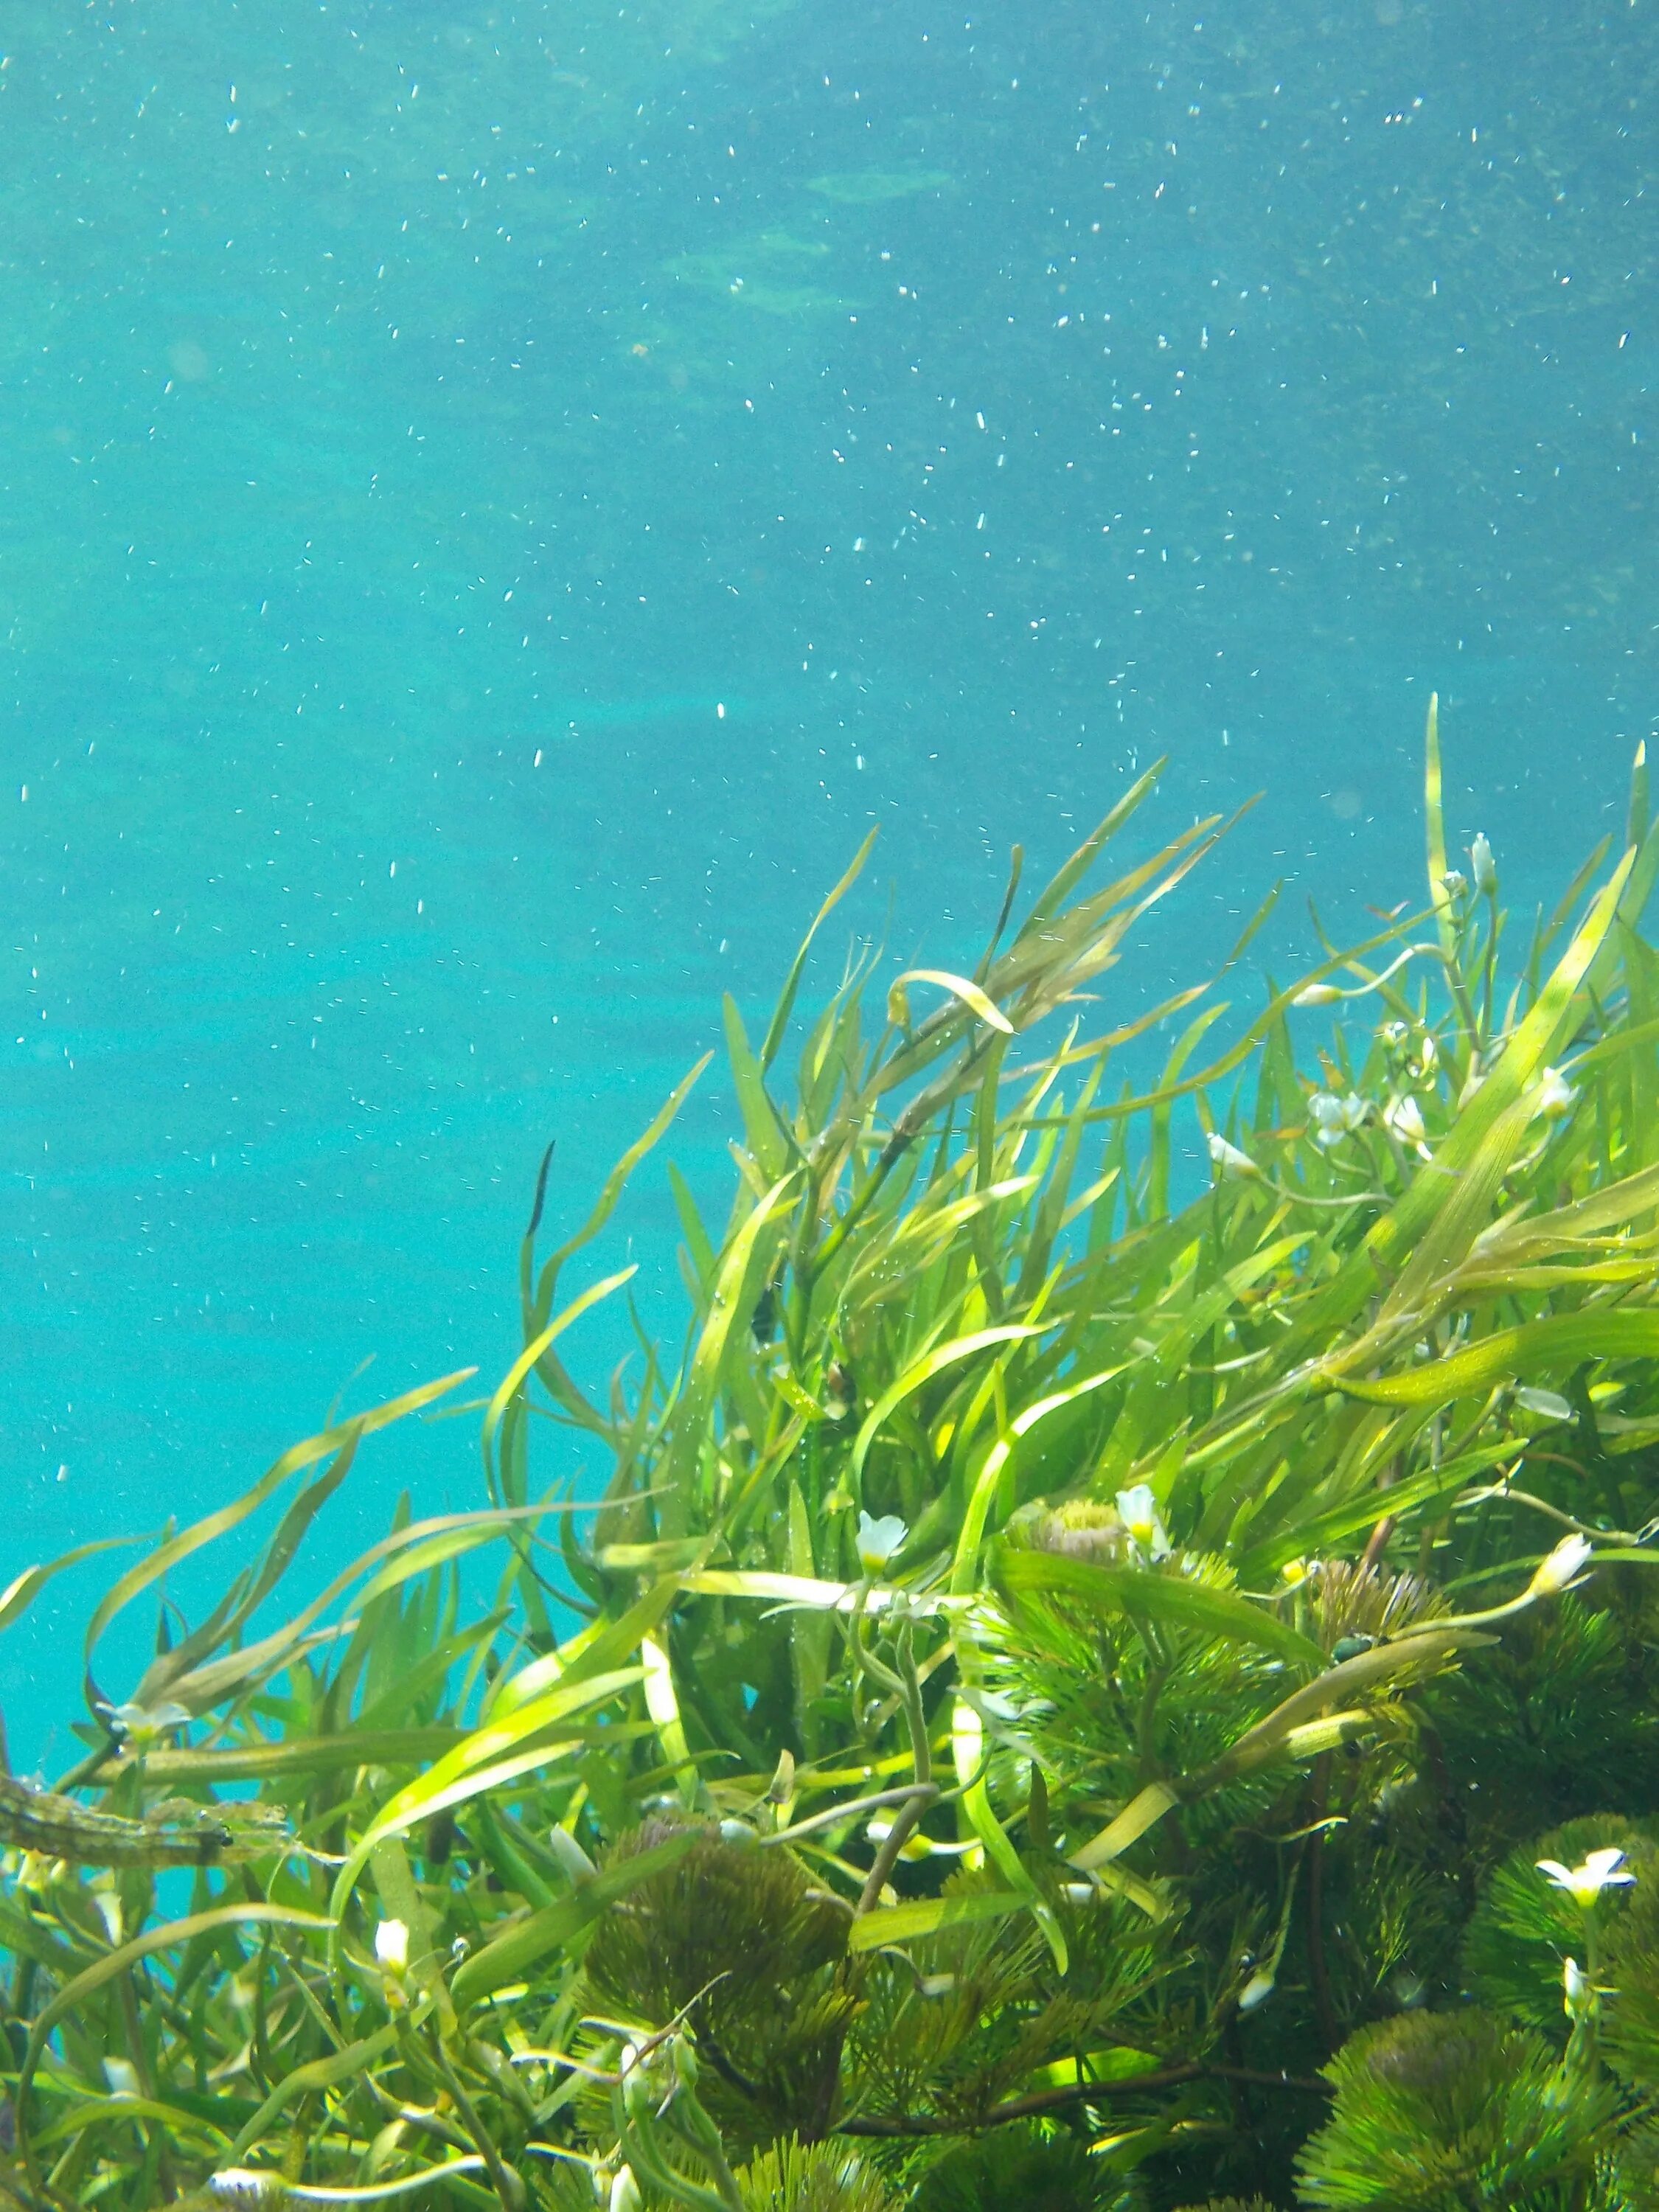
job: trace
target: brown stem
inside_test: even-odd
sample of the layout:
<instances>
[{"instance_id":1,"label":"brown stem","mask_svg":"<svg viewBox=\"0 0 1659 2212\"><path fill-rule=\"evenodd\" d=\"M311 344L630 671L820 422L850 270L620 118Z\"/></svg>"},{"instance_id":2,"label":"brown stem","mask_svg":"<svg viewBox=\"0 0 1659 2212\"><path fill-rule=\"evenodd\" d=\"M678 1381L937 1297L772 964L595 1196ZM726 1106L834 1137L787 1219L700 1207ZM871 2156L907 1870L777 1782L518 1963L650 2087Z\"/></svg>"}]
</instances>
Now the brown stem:
<instances>
[{"instance_id":1,"label":"brown stem","mask_svg":"<svg viewBox=\"0 0 1659 2212\"><path fill-rule=\"evenodd\" d=\"M1384 1514L1373 1527L1360 1562L1360 1569L1363 1573L1376 1568L1397 1524L1395 1516ZM1397 1455L1379 1472L1376 1486L1379 1491L1386 1491L1399 1480L1402 1471L1401 1456Z\"/></svg>"},{"instance_id":2,"label":"brown stem","mask_svg":"<svg viewBox=\"0 0 1659 2212\"><path fill-rule=\"evenodd\" d=\"M1360 1561L1361 1571L1370 1571L1376 1567L1397 1525L1395 1516L1384 1515L1373 1528Z\"/></svg>"},{"instance_id":3,"label":"brown stem","mask_svg":"<svg viewBox=\"0 0 1659 2212\"><path fill-rule=\"evenodd\" d=\"M1182 2086L1198 2080L1215 2079L1271 2088L1286 2088L1327 2096L1333 2093L1320 2079L1194 2062L1109 2081L1079 2082L1036 2093L995 2106L974 2120L976 2129L1003 2124L1064 2111L1079 2104L1103 2103L1115 2097ZM928 2115L905 2114L850 2118L839 2123L835 2132L854 2136L901 2138L961 2133L962 2121Z\"/></svg>"},{"instance_id":4,"label":"brown stem","mask_svg":"<svg viewBox=\"0 0 1659 2212\"><path fill-rule=\"evenodd\" d=\"M705 2023L699 2028L697 2037L698 2047L706 2053L717 2071L728 2085L751 2100L757 2100L761 2094L759 2087L743 2075L730 2061Z\"/></svg>"},{"instance_id":5,"label":"brown stem","mask_svg":"<svg viewBox=\"0 0 1659 2212\"><path fill-rule=\"evenodd\" d=\"M1327 1832L1319 1826L1310 1838L1308 1907L1309 1917L1308 1954L1315 2008L1322 2044L1328 2053L1334 2050L1340 2039L1330 1986L1325 1948L1322 1909L1323 1866ZM1328 1796L1331 1754L1325 1752L1315 1763L1312 1782L1313 1821L1323 1820Z\"/></svg>"},{"instance_id":6,"label":"brown stem","mask_svg":"<svg viewBox=\"0 0 1659 2212\"><path fill-rule=\"evenodd\" d=\"M897 1810L890 1830L877 1855L855 1909L854 1918L865 1916L875 1907L903 1848L925 1810L939 1795L937 1785L919 1784L914 1787L906 1803Z\"/></svg>"}]
</instances>

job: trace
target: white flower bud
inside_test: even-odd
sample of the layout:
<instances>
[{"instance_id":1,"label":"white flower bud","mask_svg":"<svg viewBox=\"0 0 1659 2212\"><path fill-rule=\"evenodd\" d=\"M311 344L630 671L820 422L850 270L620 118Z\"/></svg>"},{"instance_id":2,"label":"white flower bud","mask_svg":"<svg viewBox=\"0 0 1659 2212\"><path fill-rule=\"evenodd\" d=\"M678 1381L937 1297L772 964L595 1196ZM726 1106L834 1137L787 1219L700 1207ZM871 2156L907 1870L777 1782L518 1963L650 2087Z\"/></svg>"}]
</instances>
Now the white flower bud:
<instances>
[{"instance_id":1,"label":"white flower bud","mask_svg":"<svg viewBox=\"0 0 1659 2212\"><path fill-rule=\"evenodd\" d=\"M1563 1538L1534 1571L1527 1595L1534 1597L1553 1596L1559 1594L1572 1585L1592 1555L1593 1547L1589 1539L1576 1532Z\"/></svg>"},{"instance_id":2,"label":"white flower bud","mask_svg":"<svg viewBox=\"0 0 1659 2212\"><path fill-rule=\"evenodd\" d=\"M1533 1093L1534 1111L1553 1121L1563 1119L1571 1111L1578 1094L1559 1069L1546 1066Z\"/></svg>"},{"instance_id":3,"label":"white flower bud","mask_svg":"<svg viewBox=\"0 0 1659 2212\"><path fill-rule=\"evenodd\" d=\"M376 1928L374 1936L374 1950L377 1961L383 1970L400 1978L407 1973L409 1953L409 1928L402 1920L392 1919L380 1922Z\"/></svg>"},{"instance_id":4,"label":"white flower bud","mask_svg":"<svg viewBox=\"0 0 1659 2212\"><path fill-rule=\"evenodd\" d=\"M1420 1106L1413 1096L1405 1092L1390 1100L1384 1110L1384 1124L1401 1142L1416 1147L1420 1151L1425 1150L1426 1128Z\"/></svg>"},{"instance_id":5,"label":"white flower bud","mask_svg":"<svg viewBox=\"0 0 1659 2212\"><path fill-rule=\"evenodd\" d=\"M573 1834L562 1825L556 1824L548 1833L550 1848L574 1887L580 1887L592 1879L597 1870L594 1863Z\"/></svg>"},{"instance_id":6,"label":"white flower bud","mask_svg":"<svg viewBox=\"0 0 1659 2212\"><path fill-rule=\"evenodd\" d=\"M1498 884L1498 875L1492 849L1484 833L1477 833L1472 842L1469 853L1472 877L1476 892L1484 897L1495 894Z\"/></svg>"},{"instance_id":7,"label":"white flower bud","mask_svg":"<svg viewBox=\"0 0 1659 2212\"><path fill-rule=\"evenodd\" d=\"M624 2163L620 2166L612 2180L610 2195L610 2212L641 2212L643 2200L638 2184L629 2165Z\"/></svg>"},{"instance_id":8,"label":"white flower bud","mask_svg":"<svg viewBox=\"0 0 1659 2212\"><path fill-rule=\"evenodd\" d=\"M624 2107L630 2118L636 2120L645 2118L651 2111L654 2101L653 2087L647 2068L637 2046L630 2043L623 2049L620 2063L622 2093Z\"/></svg>"},{"instance_id":9,"label":"white flower bud","mask_svg":"<svg viewBox=\"0 0 1659 2212\"><path fill-rule=\"evenodd\" d=\"M1218 1133L1212 1132L1208 1134L1207 1144L1211 1159L1224 1181L1237 1180L1255 1176L1260 1172L1256 1164L1247 1153L1232 1145Z\"/></svg>"}]
</instances>

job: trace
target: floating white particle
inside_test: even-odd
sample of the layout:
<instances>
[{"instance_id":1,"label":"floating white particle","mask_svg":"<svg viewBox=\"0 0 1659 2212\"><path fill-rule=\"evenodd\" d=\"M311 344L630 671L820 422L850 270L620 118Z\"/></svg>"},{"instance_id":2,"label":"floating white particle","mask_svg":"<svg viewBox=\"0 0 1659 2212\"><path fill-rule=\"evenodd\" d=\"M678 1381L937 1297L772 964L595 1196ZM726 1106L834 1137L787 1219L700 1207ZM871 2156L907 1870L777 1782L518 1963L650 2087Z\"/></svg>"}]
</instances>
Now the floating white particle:
<instances>
[{"instance_id":1,"label":"floating white particle","mask_svg":"<svg viewBox=\"0 0 1659 2212\"><path fill-rule=\"evenodd\" d=\"M726 710L725 702L717 702L716 708L717 719L722 720L726 719Z\"/></svg>"}]
</instances>

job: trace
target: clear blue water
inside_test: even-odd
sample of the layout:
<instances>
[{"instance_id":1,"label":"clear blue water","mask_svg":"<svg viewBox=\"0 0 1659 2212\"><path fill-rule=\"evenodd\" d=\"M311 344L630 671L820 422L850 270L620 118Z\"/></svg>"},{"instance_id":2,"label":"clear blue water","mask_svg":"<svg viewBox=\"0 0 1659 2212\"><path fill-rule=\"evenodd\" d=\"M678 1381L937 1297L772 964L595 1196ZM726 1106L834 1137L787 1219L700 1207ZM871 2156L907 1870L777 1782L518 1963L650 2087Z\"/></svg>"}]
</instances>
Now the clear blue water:
<instances>
[{"instance_id":1,"label":"clear blue water","mask_svg":"<svg viewBox=\"0 0 1659 2212\"><path fill-rule=\"evenodd\" d=\"M1227 0L1221 5L648 0L645 5L14 0L1 27L0 1024L5 1576L68 1543L222 1500L327 1408L515 1348L515 1249L542 1146L558 1139L552 1213L572 1221L615 1152L717 1028L721 989L758 1008L811 909L872 821L884 837L854 922L878 929L895 881L894 943L948 960L978 938L1015 837L1042 863L1164 752L1164 830L1261 790L1265 799L1112 983L1127 1004L1203 965L1267 877L1283 871L1339 923L1417 888L1420 720L1431 684L1443 696L1456 831L1486 829L1522 896L1546 896L1620 808L1628 756L1654 714L1655 26L1651 7L1535 0ZM407 1483L433 1509L474 1497L470 1432L443 1425L384 1440L320 1542L343 1559ZM72 1681L84 1584L8 1636L0 1696ZM673 1228L660 1176L647 1175L624 1218L653 1322L674 1328ZM711 1081L674 1146L702 1188L720 1188L726 1104ZM621 1347L599 1322L577 1357L596 1376Z\"/></svg>"}]
</instances>

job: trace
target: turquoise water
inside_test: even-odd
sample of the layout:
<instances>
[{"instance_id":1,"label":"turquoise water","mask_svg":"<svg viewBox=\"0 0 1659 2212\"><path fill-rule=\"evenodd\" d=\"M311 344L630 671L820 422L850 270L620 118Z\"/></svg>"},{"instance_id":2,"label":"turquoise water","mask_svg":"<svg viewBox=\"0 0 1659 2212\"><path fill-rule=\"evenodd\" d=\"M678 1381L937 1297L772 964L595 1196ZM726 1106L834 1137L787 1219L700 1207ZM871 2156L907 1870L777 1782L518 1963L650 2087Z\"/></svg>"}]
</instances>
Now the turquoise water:
<instances>
[{"instance_id":1,"label":"turquoise water","mask_svg":"<svg viewBox=\"0 0 1659 2212\"><path fill-rule=\"evenodd\" d=\"M11 1507L0 1578L70 1542L218 1503L327 1409L514 1349L516 1245L543 1145L557 1139L551 1215L572 1223L615 1152L717 1030L722 989L758 1008L812 908L872 822L884 836L854 921L909 951L964 957L994 909L1011 841L1048 861L1157 754L1170 757L1159 824L1267 796L1110 988L1129 1006L1205 964L1267 877L1284 872L1339 924L1418 887L1419 728L1428 688L1443 693L1457 834L1486 829L1522 896L1547 896L1619 810L1630 752L1654 713L1654 21L1650 6L1390 0L956 6L657 0L642 6L14 0L2 23L0 863L4 1476ZM470 1432L441 1425L384 1441L322 1542L366 1541L404 1483L433 1510L474 1498ZM621 1222L653 1324L675 1327L672 1212L647 1175ZM75 1589L10 1635L0 1692L74 1679ZM726 1103L711 1079L674 1147L702 1188L721 1189ZM601 1322L577 1359L595 1377L625 1346Z\"/></svg>"}]
</instances>

